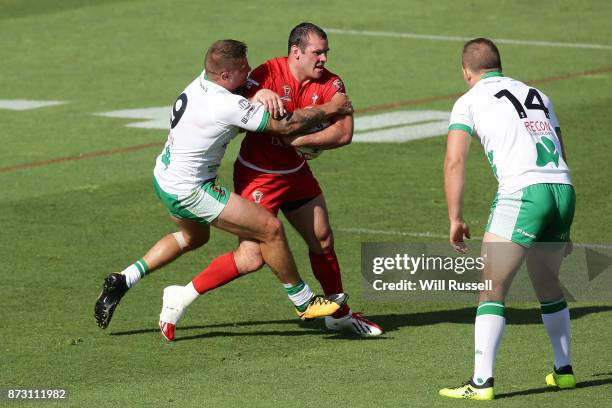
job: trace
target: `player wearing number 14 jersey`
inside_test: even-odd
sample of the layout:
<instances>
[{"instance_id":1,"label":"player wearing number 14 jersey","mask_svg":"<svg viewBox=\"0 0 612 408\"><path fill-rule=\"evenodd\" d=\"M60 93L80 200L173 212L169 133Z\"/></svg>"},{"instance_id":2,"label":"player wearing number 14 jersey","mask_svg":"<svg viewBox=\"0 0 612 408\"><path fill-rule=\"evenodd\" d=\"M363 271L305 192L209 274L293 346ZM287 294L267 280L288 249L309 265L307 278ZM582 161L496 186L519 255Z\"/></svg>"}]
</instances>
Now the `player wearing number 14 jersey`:
<instances>
[{"instance_id":1,"label":"player wearing number 14 jersey","mask_svg":"<svg viewBox=\"0 0 612 408\"><path fill-rule=\"evenodd\" d=\"M292 138L290 144L273 135L248 132L242 144L234 169L235 192L244 198L260 204L276 215L281 209L285 216L307 243L312 270L327 296L344 292L339 263L334 249L332 232L328 217L326 203L319 185L304 158L295 148L312 147L320 149L334 149L350 143L353 131L353 117L347 115L333 120L323 131ZM316 107L340 97L345 93L344 85L340 78L324 67L329 49L326 33L319 27L310 23L301 23L292 30L289 36L287 57L274 58L261 65L252 72L247 83L247 97L266 87L280 96L287 111L291 112L301 108ZM374 336L382 334L381 327L349 309L346 304L332 316L324 319L328 330L346 331L365 336ZM250 240L241 240L240 251L248 256L250 271L258 270L262 264L258 245Z\"/></svg>"},{"instance_id":2,"label":"player wearing number 14 jersey","mask_svg":"<svg viewBox=\"0 0 612 408\"><path fill-rule=\"evenodd\" d=\"M571 361L569 312L558 277L563 257L571 251L570 232L575 206L575 195L566 161L559 123L550 99L539 90L503 75L499 50L489 39L479 38L466 42L462 56L463 76L470 88L455 104L451 114L445 163L445 188L450 224L449 240L458 253L468 250L463 237L469 238L469 228L463 217L463 194L465 183L465 165L471 139L476 138L483 147L499 184L498 191L491 208L481 251L485 263L481 279L491 281L493 290L481 291L475 322L475 336L474 369L472 377L460 386L440 390L440 395L452 398L484 400L493 399L493 368L505 326L504 301L514 276L525 259L530 278L541 306L541 316L552 346L554 358L553 370L545 378L546 385L572 389L576 384Z\"/></svg>"}]
</instances>

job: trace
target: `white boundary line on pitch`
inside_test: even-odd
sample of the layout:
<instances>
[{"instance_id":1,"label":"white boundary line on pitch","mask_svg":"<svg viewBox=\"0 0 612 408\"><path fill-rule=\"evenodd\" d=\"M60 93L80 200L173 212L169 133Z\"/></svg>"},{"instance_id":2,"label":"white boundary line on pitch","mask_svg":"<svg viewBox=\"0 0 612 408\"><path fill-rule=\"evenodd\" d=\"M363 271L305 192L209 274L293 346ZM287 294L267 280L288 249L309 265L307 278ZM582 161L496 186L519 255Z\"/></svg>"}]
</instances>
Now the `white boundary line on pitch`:
<instances>
[{"instance_id":1,"label":"white boundary line on pitch","mask_svg":"<svg viewBox=\"0 0 612 408\"><path fill-rule=\"evenodd\" d=\"M350 233L371 234L387 235L400 236L406 236L426 238L440 238L447 239L448 235L439 234L430 232L410 232L382 230L376 230L360 228L338 228L339 231L344 232Z\"/></svg>"},{"instance_id":2,"label":"white boundary line on pitch","mask_svg":"<svg viewBox=\"0 0 612 408\"><path fill-rule=\"evenodd\" d=\"M433 238L448 239L448 235L429 232L410 232L387 230L377 230L361 228L338 228L337 230L341 232L363 234L383 235L400 236L407 236L419 238ZM598 244L594 244L574 243L575 247L595 248L606 249L612 249L612 245ZM475 241L481 241L483 237L475 236L470 238Z\"/></svg>"},{"instance_id":3,"label":"white boundary line on pitch","mask_svg":"<svg viewBox=\"0 0 612 408\"><path fill-rule=\"evenodd\" d=\"M389 32L358 30L353 30L333 28L326 28L325 30L330 33L351 35L372 36L382 37L405 38L440 41L456 41L465 42L474 38L471 37L448 36L411 33ZM612 45L598 44L574 43L569 43L545 41L535 41L506 39L492 39L499 44L522 45L553 47L582 48L591 49L601 49L612 50Z\"/></svg>"}]
</instances>

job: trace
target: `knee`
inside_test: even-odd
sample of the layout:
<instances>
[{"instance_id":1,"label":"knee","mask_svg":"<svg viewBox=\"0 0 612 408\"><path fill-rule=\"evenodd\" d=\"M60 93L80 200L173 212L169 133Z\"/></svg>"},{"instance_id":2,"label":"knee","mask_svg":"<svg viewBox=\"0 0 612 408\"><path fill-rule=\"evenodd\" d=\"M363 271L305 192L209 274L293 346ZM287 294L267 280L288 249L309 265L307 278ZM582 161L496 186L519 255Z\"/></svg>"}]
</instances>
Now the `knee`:
<instances>
[{"instance_id":1,"label":"knee","mask_svg":"<svg viewBox=\"0 0 612 408\"><path fill-rule=\"evenodd\" d=\"M284 231L282 223L277 217L269 216L265 223L264 232L265 242L276 241L282 239L284 236Z\"/></svg>"},{"instance_id":2,"label":"knee","mask_svg":"<svg viewBox=\"0 0 612 408\"><path fill-rule=\"evenodd\" d=\"M175 233L175 237L181 248L184 252L191 251L201 247L207 243L209 239L209 235L196 235L186 234L182 232L177 232L179 233Z\"/></svg>"},{"instance_id":3,"label":"knee","mask_svg":"<svg viewBox=\"0 0 612 408\"><path fill-rule=\"evenodd\" d=\"M253 244L255 245L242 246L234 253L234 257L238 271L240 275L246 274L257 271L263 267L264 261L258 244Z\"/></svg>"}]
</instances>

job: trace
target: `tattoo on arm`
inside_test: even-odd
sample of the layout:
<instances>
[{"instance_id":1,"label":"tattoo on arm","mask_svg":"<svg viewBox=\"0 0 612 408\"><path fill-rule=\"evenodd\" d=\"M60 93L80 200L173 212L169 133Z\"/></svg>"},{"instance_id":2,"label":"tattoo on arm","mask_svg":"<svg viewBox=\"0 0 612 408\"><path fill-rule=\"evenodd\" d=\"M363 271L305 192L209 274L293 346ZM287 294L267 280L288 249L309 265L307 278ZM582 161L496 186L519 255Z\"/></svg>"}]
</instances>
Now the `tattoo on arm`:
<instances>
[{"instance_id":1,"label":"tattoo on arm","mask_svg":"<svg viewBox=\"0 0 612 408\"><path fill-rule=\"evenodd\" d=\"M287 118L290 123L292 118L295 123L301 130L305 130L313 127L323 122L325 118L325 114L322 110L318 109L310 109L306 110L301 110L296 112L292 112L292 116Z\"/></svg>"},{"instance_id":2,"label":"tattoo on arm","mask_svg":"<svg viewBox=\"0 0 612 408\"><path fill-rule=\"evenodd\" d=\"M326 118L325 112L319 108L314 108L310 109L303 109L293 112L288 112L285 117L278 121L271 119L266 128L266 132L283 135L293 135L301 133L322 123Z\"/></svg>"}]
</instances>

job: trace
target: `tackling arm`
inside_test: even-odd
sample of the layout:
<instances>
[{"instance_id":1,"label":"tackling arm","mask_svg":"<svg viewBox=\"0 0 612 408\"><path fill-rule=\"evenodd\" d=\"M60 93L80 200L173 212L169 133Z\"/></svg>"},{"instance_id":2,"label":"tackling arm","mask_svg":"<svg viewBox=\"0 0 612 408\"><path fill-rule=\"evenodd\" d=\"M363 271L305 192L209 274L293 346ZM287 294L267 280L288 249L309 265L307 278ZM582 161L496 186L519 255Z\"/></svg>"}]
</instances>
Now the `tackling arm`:
<instances>
[{"instance_id":1,"label":"tackling arm","mask_svg":"<svg viewBox=\"0 0 612 408\"><path fill-rule=\"evenodd\" d=\"M289 113L283 118L278 120L270 118L263 132L265 133L283 136L290 136L305 132L309 129L319 125L338 115L352 115L353 109L350 101L344 94L340 97L334 98L328 103L308 109L302 109Z\"/></svg>"},{"instance_id":2,"label":"tackling arm","mask_svg":"<svg viewBox=\"0 0 612 408\"><path fill-rule=\"evenodd\" d=\"M466 252L467 246L464 241L464 236L470 239L469 227L463 219L463 198L465 182L466 165L471 137L468 133L462 130L450 130L448 134L447 147L444 168L444 184L450 224L449 239L453 247L459 252Z\"/></svg>"},{"instance_id":3,"label":"tackling arm","mask_svg":"<svg viewBox=\"0 0 612 408\"><path fill-rule=\"evenodd\" d=\"M263 88L256 92L250 99L250 103L261 103L264 107L270 114L274 118L281 118L287 113L284 107L283 102L279 95L271 90Z\"/></svg>"}]
</instances>

